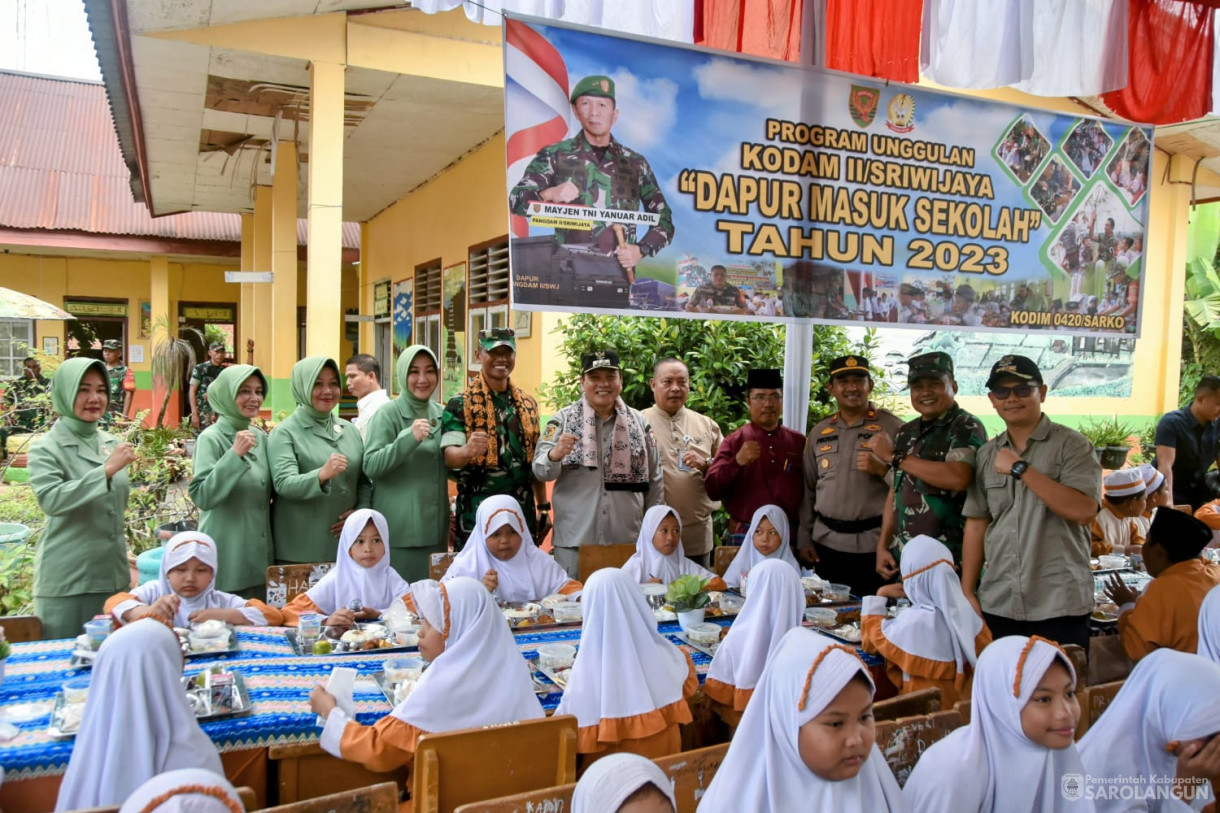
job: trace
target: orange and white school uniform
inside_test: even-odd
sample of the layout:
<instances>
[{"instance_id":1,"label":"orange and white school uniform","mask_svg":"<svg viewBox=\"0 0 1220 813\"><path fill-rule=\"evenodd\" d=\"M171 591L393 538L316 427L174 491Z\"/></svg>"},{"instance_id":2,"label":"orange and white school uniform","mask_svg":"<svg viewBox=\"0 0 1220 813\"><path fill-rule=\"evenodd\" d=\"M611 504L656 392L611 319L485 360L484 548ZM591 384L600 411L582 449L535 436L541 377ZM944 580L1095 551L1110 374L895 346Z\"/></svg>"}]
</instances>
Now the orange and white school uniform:
<instances>
[{"instance_id":1,"label":"orange and white school uniform","mask_svg":"<svg viewBox=\"0 0 1220 813\"><path fill-rule=\"evenodd\" d=\"M775 505L764 505L756 510L739 551L730 564L723 579L730 589L741 589L743 577L747 577L752 567L765 559L777 559L784 562L800 576L800 567L793 554L790 545L790 529L787 515L783 509ZM755 548L753 540L759 525L764 518L769 520L780 536L782 541L778 548L766 557Z\"/></svg>"},{"instance_id":2,"label":"orange and white school uniform","mask_svg":"<svg viewBox=\"0 0 1220 813\"><path fill-rule=\"evenodd\" d=\"M510 495L495 495L483 501L476 512L475 528L463 549L453 560L442 581L465 576L480 581L489 569L497 572L497 595L501 602L532 602L556 594L570 595L575 599L583 587L580 582L569 578L566 572L553 558L535 545L519 503ZM512 558L505 561L493 556L487 546L486 539L507 524L521 536L521 546Z\"/></svg>"},{"instance_id":3,"label":"orange and white school uniform","mask_svg":"<svg viewBox=\"0 0 1220 813\"><path fill-rule=\"evenodd\" d=\"M903 794L912 813L1007 813L1011 811L1061 813L1092 810L1091 804L1083 800L1069 800L1063 790L1067 777L1083 775L1081 757L1074 744L1062 749L1051 749L1030 740L1023 732L1021 716L1047 670L1058 661L1076 678L1070 658L1049 640L1011 635L998 640L980 655L974 681L970 724L957 729L925 751L905 784Z\"/></svg>"},{"instance_id":4,"label":"orange and white school uniform","mask_svg":"<svg viewBox=\"0 0 1220 813\"><path fill-rule=\"evenodd\" d=\"M665 555L656 549L653 540L658 527L667 516L672 516L678 524L681 534L681 521L676 510L668 505L657 505L648 509L644 516L637 540L636 553L622 566L622 570L638 583L644 583L654 578L667 585L683 575L692 575L709 581L707 589L714 591L723 591L728 588L723 579L685 556L684 548L680 539L673 553Z\"/></svg>"},{"instance_id":5,"label":"orange and white school uniform","mask_svg":"<svg viewBox=\"0 0 1220 813\"><path fill-rule=\"evenodd\" d=\"M886 658L888 675L901 695L931 687L942 690L942 708L951 708L953 703L970 696L972 671L978 655L992 640L991 633L965 597L948 548L936 539L922 534L909 541L903 550L901 565L903 586L912 605L894 619L886 619L886 599L878 596L864 597L861 613L862 649Z\"/></svg>"},{"instance_id":6,"label":"orange and white school uniform","mask_svg":"<svg viewBox=\"0 0 1220 813\"><path fill-rule=\"evenodd\" d=\"M1150 520L1141 515L1133 517L1120 516L1116 506L1109 502L1109 498L1135 495L1146 490L1144 477L1139 468L1127 468L1113 471L1104 477L1103 484L1104 491L1102 505L1090 526L1091 546L1091 556L1097 557L1115 552L1124 553L1127 545L1142 545L1146 538Z\"/></svg>"},{"instance_id":7,"label":"orange and white school uniform","mask_svg":"<svg viewBox=\"0 0 1220 813\"><path fill-rule=\"evenodd\" d=\"M169 571L195 558L212 568L212 582L206 590L191 598L180 597L178 610L173 620L174 626L185 627L190 626L190 616L196 611L210 609L237 609L245 616L249 624L259 626L280 626L284 618L280 611L256 599L247 599L215 589L218 571L218 558L216 544L209 535L197 531L185 531L175 535L166 543L160 566L159 579L139 586L130 592L117 593L105 602L104 611L114 617L119 624L123 624L123 614L141 605L151 605L162 597L173 593L168 577Z\"/></svg>"},{"instance_id":8,"label":"orange and white school uniform","mask_svg":"<svg viewBox=\"0 0 1220 813\"><path fill-rule=\"evenodd\" d=\"M709 699L723 707L725 711L744 712L770 657L787 631L800 625L805 607L805 595L799 578L789 565L777 560L764 560L752 569L749 582L749 595L740 613L716 651L704 682L703 690Z\"/></svg>"},{"instance_id":9,"label":"orange and white school uniform","mask_svg":"<svg viewBox=\"0 0 1220 813\"><path fill-rule=\"evenodd\" d=\"M350 606L354 600L359 599L363 607L384 610L400 599L410 608L411 587L390 565L390 547L387 523L383 514L372 509L360 509L352 512L344 524L337 547L335 566L309 590L297 596L283 608L284 623L289 626L297 626L301 615L312 613L329 616L338 610ZM374 524L384 544L384 553L381 560L369 568L363 567L350 556L350 549L357 542L359 535L370 521Z\"/></svg>"},{"instance_id":10,"label":"orange and white school uniform","mask_svg":"<svg viewBox=\"0 0 1220 813\"><path fill-rule=\"evenodd\" d=\"M1117 625L1126 654L1133 661L1138 661L1158 647L1193 653L1197 651L1200 608L1209 592L1220 583L1220 567L1201 558L1192 558L1169 566L1150 582L1135 602L1121 606Z\"/></svg>"},{"instance_id":11,"label":"orange and white school uniform","mask_svg":"<svg viewBox=\"0 0 1220 813\"><path fill-rule=\"evenodd\" d=\"M900 787L875 743L855 777L834 782L818 777L800 757L800 728L825 710L849 682L859 676L873 686L868 670L852 650L808 629L796 628L786 633L770 660L731 743L726 756L698 806L698 813L737 813L741 811L834 811L838 813L898 813L906 810Z\"/></svg>"},{"instance_id":12,"label":"orange and white school uniform","mask_svg":"<svg viewBox=\"0 0 1220 813\"><path fill-rule=\"evenodd\" d=\"M1197 653L1220 665L1220 587L1215 587L1209 591L1203 601L1199 611L1198 630L1198 644Z\"/></svg>"},{"instance_id":13,"label":"orange and white school uniform","mask_svg":"<svg viewBox=\"0 0 1220 813\"><path fill-rule=\"evenodd\" d=\"M322 748L334 756L361 764L375 772L388 772L411 762L419 739L425 734L512 723L545 716L534 690L530 672L497 605L480 582L462 577L443 583L422 580L413 586L414 600L422 616L445 637L445 649L429 666L410 695L373 726L360 725L336 707L329 714L319 742Z\"/></svg>"},{"instance_id":14,"label":"orange and white school uniform","mask_svg":"<svg viewBox=\"0 0 1220 813\"><path fill-rule=\"evenodd\" d=\"M625 751L653 758L681 751L680 724L693 721L687 699L698 691L698 677L690 657L658 633L655 616L636 583L620 569L606 568L591 575L583 593L583 622L578 652L556 714L571 714L577 717L578 731L577 749L583 768L605 754Z\"/></svg>"},{"instance_id":15,"label":"orange and white school uniform","mask_svg":"<svg viewBox=\"0 0 1220 813\"><path fill-rule=\"evenodd\" d=\"M1212 531L1220 531L1220 499L1208 502L1195 511L1194 516L1206 524Z\"/></svg>"}]
</instances>

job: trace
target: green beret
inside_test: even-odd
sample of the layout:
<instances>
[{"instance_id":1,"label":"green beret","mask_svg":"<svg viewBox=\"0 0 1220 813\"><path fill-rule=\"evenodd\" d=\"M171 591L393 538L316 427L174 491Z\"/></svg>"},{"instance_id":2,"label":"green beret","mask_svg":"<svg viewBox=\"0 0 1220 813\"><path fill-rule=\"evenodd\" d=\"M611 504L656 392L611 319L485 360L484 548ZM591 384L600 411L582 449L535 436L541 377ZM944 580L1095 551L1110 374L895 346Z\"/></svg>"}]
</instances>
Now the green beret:
<instances>
[{"instance_id":1,"label":"green beret","mask_svg":"<svg viewBox=\"0 0 1220 813\"><path fill-rule=\"evenodd\" d=\"M578 82L572 91L570 98L571 103L575 104L576 100L582 96L592 96L608 98L613 101L615 97L615 86L613 81L609 76L594 75L586 77Z\"/></svg>"}]
</instances>

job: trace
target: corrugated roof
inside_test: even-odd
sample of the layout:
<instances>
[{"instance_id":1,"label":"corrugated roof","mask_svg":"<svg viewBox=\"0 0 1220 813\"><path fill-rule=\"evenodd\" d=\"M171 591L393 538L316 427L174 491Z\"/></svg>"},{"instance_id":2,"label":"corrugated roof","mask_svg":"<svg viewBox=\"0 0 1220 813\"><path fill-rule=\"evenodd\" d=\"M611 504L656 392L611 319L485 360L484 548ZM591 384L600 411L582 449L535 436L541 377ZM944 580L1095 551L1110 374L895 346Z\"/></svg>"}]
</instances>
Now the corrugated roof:
<instances>
[{"instance_id":1,"label":"corrugated roof","mask_svg":"<svg viewBox=\"0 0 1220 813\"><path fill-rule=\"evenodd\" d=\"M180 240L241 242L240 215L234 213L192 212L153 218L145 205L132 200L129 172L122 156L102 84L0 71L0 227L88 232L97 234L146 236ZM360 247L360 226L356 223L343 223L344 248ZM306 245L306 220L298 219L298 244Z\"/></svg>"}]
</instances>

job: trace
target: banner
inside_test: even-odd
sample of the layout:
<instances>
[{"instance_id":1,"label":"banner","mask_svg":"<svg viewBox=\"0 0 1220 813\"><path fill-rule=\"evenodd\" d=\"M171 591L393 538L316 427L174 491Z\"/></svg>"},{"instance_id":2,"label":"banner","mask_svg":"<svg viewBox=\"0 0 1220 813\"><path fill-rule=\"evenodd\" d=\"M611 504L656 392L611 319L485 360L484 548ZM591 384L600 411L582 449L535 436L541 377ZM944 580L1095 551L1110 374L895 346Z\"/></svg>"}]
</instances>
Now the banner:
<instances>
[{"instance_id":1,"label":"banner","mask_svg":"<svg viewBox=\"0 0 1220 813\"><path fill-rule=\"evenodd\" d=\"M890 325L980 331L1041 329L1101 337L1138 335L1152 129L1034 110L913 87L677 46L638 41L534 20L505 19L506 124L512 306L519 309Z\"/></svg>"}]
</instances>

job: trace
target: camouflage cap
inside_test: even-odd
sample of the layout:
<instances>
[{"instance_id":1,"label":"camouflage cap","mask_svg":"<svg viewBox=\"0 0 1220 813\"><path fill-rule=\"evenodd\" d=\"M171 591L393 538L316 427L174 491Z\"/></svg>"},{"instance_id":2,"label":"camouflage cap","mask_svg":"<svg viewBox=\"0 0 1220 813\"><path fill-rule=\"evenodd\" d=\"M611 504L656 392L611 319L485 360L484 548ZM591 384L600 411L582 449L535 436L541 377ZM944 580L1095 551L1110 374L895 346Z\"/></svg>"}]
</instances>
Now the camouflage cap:
<instances>
[{"instance_id":1,"label":"camouflage cap","mask_svg":"<svg viewBox=\"0 0 1220 813\"><path fill-rule=\"evenodd\" d=\"M923 376L939 376L943 374L954 375L953 359L946 353L941 351L935 351L915 356L908 360L908 380L912 381Z\"/></svg>"},{"instance_id":2,"label":"camouflage cap","mask_svg":"<svg viewBox=\"0 0 1220 813\"><path fill-rule=\"evenodd\" d=\"M481 330L478 334L478 341L483 350L490 351L498 347L508 347L516 351L515 331L509 328L501 327L497 327L487 330Z\"/></svg>"},{"instance_id":3,"label":"camouflage cap","mask_svg":"<svg viewBox=\"0 0 1220 813\"><path fill-rule=\"evenodd\" d=\"M209 351L218 350L224 351L226 347L225 343L220 341L216 341L209 344L208 349Z\"/></svg>"},{"instance_id":4,"label":"camouflage cap","mask_svg":"<svg viewBox=\"0 0 1220 813\"><path fill-rule=\"evenodd\" d=\"M573 88L570 98L571 103L575 104L576 100L581 96L591 96L602 97L615 100L615 83L610 77L601 75L593 75L581 79Z\"/></svg>"},{"instance_id":5,"label":"camouflage cap","mask_svg":"<svg viewBox=\"0 0 1220 813\"><path fill-rule=\"evenodd\" d=\"M120 340L106 340L102 342L102 350L121 350L122 346Z\"/></svg>"}]
</instances>

